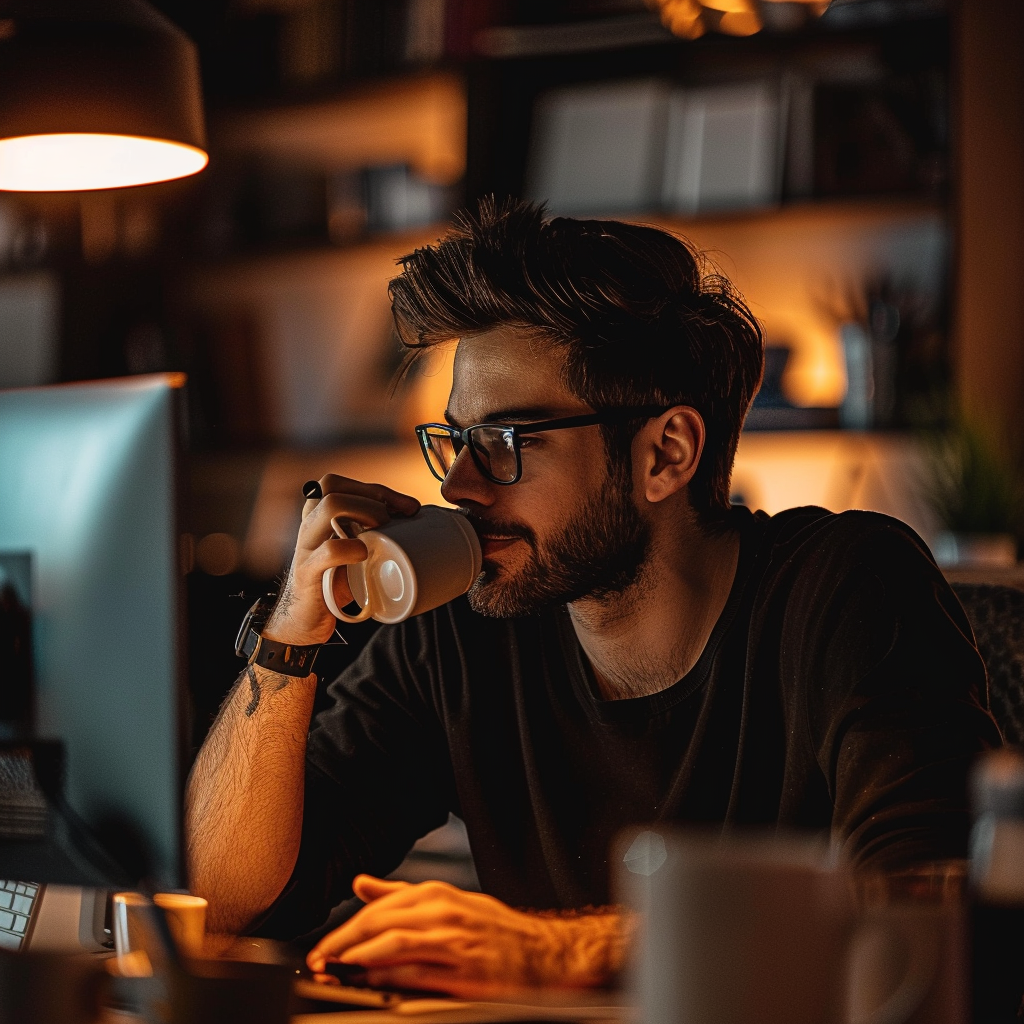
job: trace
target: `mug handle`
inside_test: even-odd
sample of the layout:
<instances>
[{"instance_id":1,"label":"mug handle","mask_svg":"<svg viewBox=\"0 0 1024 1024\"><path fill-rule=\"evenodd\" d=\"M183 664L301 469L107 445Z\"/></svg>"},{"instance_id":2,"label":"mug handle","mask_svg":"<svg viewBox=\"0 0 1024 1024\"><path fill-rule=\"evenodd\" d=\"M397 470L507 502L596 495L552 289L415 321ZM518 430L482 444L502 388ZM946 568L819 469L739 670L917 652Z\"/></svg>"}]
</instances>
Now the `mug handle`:
<instances>
[{"instance_id":1,"label":"mug handle","mask_svg":"<svg viewBox=\"0 0 1024 1024\"><path fill-rule=\"evenodd\" d=\"M358 615L352 616L346 613L338 606L333 594L333 585L337 568L344 568L347 573L347 566L342 567L332 566L324 574L322 578L322 593L327 607L336 619L349 623L357 623L365 621L371 617L370 603L363 607ZM360 531L356 531L351 535L344 530L336 520L332 520L332 526L337 534L344 539L353 539Z\"/></svg>"},{"instance_id":2,"label":"mug handle","mask_svg":"<svg viewBox=\"0 0 1024 1024\"><path fill-rule=\"evenodd\" d=\"M939 954L939 941L923 927L916 928L898 916L898 907L891 911L881 911L870 914L861 927L884 927L896 932L907 948L909 955L909 962L905 973L895 990L883 1003L871 1012L851 1017L850 1024L902 1024L910 1018L921 1005L932 986L938 966Z\"/></svg>"}]
</instances>

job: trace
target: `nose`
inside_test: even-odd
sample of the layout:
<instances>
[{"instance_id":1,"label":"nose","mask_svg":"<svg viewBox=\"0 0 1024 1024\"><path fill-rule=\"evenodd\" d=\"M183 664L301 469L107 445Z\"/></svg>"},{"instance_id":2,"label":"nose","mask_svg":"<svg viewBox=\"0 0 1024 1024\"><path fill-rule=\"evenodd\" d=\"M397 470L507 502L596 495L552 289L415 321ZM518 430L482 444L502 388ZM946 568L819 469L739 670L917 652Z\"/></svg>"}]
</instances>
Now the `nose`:
<instances>
[{"instance_id":1,"label":"nose","mask_svg":"<svg viewBox=\"0 0 1024 1024\"><path fill-rule=\"evenodd\" d=\"M472 503L483 506L490 506L495 501L494 484L483 476L474 462L467 446L460 451L441 485L441 496L448 502L454 505L461 505Z\"/></svg>"}]
</instances>

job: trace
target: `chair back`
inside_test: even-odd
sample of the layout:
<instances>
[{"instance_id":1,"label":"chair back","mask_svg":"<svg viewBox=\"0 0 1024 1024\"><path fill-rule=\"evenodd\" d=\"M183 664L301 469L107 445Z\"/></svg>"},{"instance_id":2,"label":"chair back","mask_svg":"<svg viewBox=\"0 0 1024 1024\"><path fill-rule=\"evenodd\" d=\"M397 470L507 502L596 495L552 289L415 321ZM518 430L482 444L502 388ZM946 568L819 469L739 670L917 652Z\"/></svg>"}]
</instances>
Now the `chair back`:
<instances>
[{"instance_id":1,"label":"chair back","mask_svg":"<svg viewBox=\"0 0 1024 1024\"><path fill-rule=\"evenodd\" d=\"M965 610L973 628L978 648L987 668L991 711L1008 743L1024 747L1024 590L1007 585L954 583L952 587Z\"/></svg>"}]
</instances>

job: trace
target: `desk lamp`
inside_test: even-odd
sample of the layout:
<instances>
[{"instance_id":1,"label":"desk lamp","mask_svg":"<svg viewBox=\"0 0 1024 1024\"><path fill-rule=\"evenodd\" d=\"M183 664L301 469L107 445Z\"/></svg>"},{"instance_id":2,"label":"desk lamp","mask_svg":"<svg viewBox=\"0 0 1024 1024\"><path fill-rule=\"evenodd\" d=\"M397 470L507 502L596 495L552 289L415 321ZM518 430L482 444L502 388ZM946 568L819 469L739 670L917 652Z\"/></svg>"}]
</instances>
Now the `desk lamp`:
<instances>
[{"instance_id":1,"label":"desk lamp","mask_svg":"<svg viewBox=\"0 0 1024 1024\"><path fill-rule=\"evenodd\" d=\"M184 33L143 0L0 0L0 191L73 191L114 188L164 181L198 173L208 162L197 53L194 45Z\"/></svg>"}]
</instances>

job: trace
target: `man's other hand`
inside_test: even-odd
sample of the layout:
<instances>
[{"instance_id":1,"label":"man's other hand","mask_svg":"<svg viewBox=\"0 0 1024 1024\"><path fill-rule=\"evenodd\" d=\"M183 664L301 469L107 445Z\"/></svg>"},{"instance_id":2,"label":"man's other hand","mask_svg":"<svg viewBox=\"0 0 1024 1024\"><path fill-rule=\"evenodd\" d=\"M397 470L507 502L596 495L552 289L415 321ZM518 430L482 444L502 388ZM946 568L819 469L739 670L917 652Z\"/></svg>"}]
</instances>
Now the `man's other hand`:
<instances>
[{"instance_id":1,"label":"man's other hand","mask_svg":"<svg viewBox=\"0 0 1024 1024\"><path fill-rule=\"evenodd\" d=\"M569 916L517 911L493 897L465 891L439 881L411 884L358 875L352 889L367 905L341 927L325 936L308 955L307 964L314 973L322 973L328 961L364 966L370 986L438 991L469 999L510 998L530 988L586 988L609 984L623 964L630 926L625 915L611 910Z\"/></svg>"}]
</instances>

